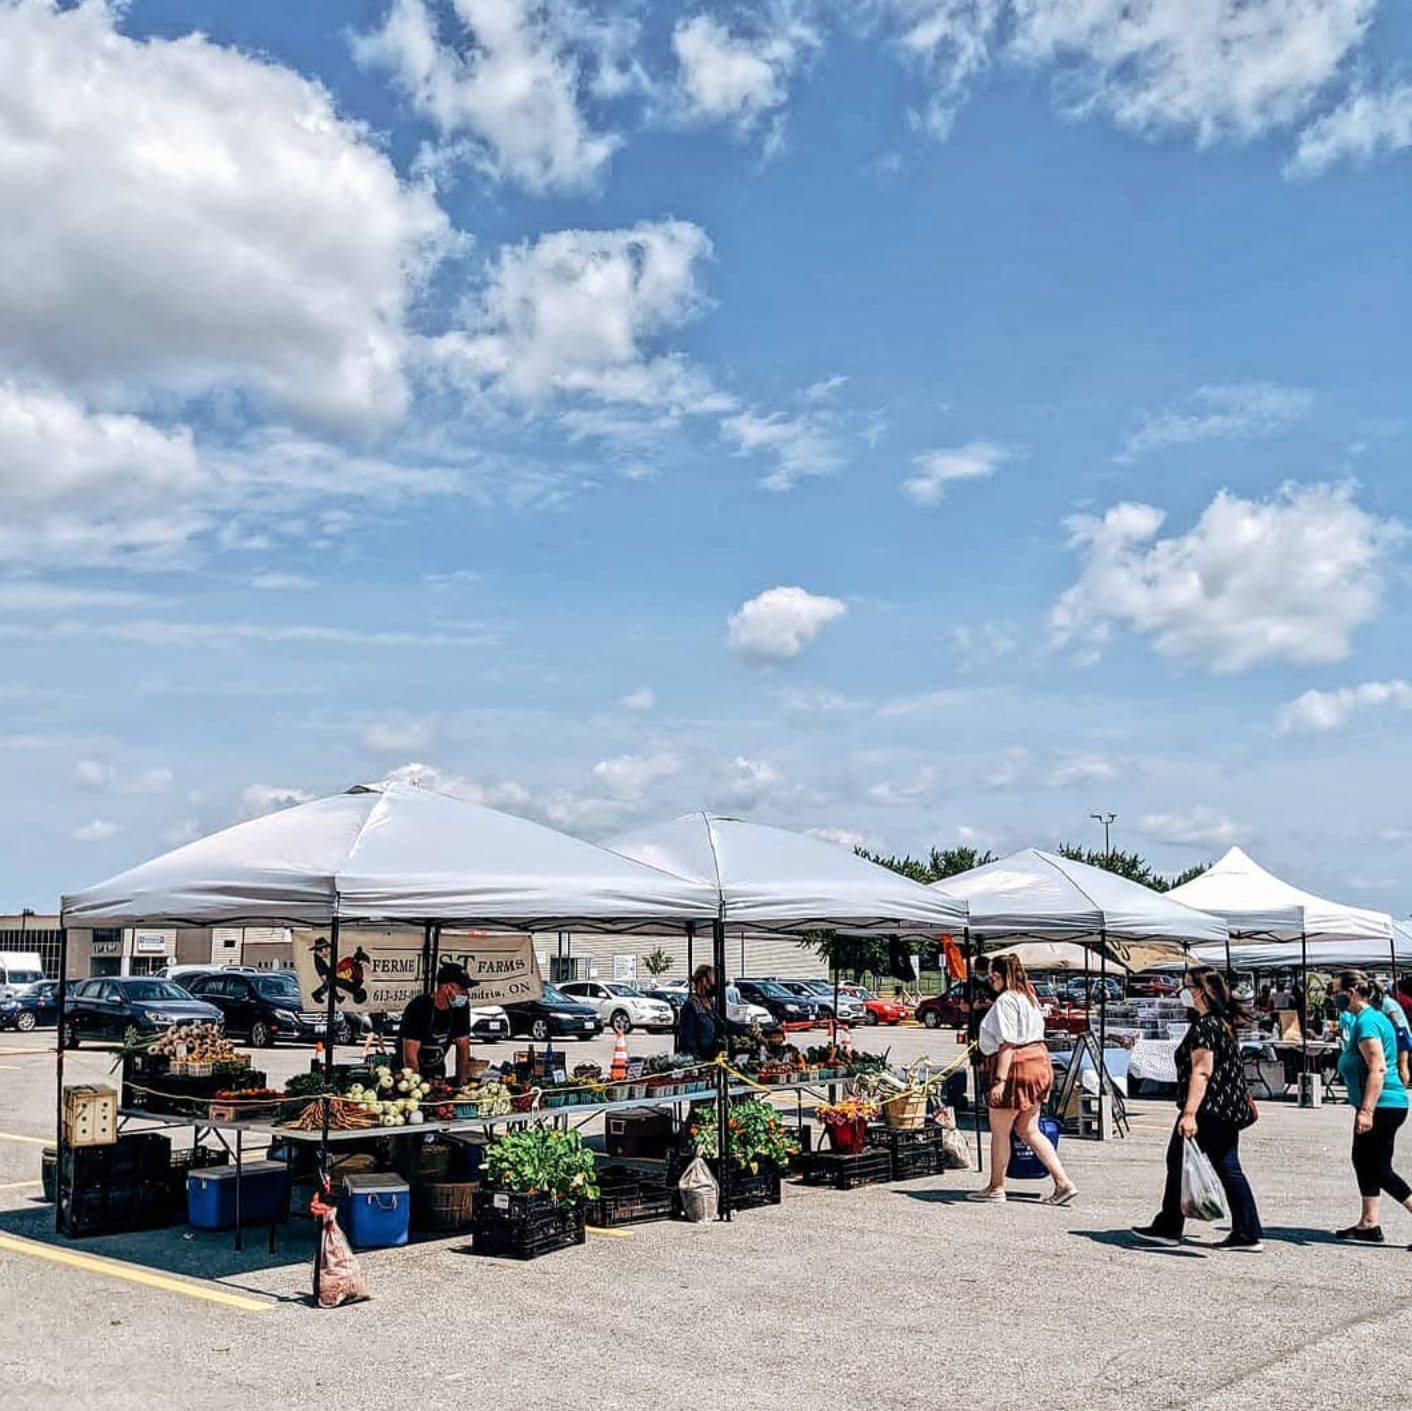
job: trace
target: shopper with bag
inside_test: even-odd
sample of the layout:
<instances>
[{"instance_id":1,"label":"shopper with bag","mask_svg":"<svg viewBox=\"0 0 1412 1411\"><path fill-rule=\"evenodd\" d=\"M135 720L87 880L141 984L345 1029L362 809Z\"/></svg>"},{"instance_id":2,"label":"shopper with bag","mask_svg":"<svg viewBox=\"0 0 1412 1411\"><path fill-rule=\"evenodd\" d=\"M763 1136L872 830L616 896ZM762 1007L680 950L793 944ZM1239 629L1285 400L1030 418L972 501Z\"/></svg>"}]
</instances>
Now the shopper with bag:
<instances>
[{"instance_id":1,"label":"shopper with bag","mask_svg":"<svg viewBox=\"0 0 1412 1411\"><path fill-rule=\"evenodd\" d=\"M1012 1131L1031 1148L1054 1182L1053 1192L1045 1198L1045 1204L1067 1206L1079 1192L1067 1175L1051 1142L1037 1123L1053 1082L1052 1062L1044 1039L1044 1017L1020 959L1012 954L993 957L988 981L997 998L981 1022L978 1039L990 1080L987 1092L991 1133L991 1182L967 1195L968 1200L999 1203L1007 1199L1004 1182L1010 1156Z\"/></svg>"},{"instance_id":2,"label":"shopper with bag","mask_svg":"<svg viewBox=\"0 0 1412 1411\"><path fill-rule=\"evenodd\" d=\"M1161 1209L1151 1224L1134 1228L1133 1233L1145 1242L1173 1247L1181 1242L1185 1217L1210 1218L1215 1212L1198 1187L1195 1202L1191 1198L1192 1177L1200 1175L1199 1164L1186 1161L1186 1142L1194 1142L1213 1168L1230 1208L1232 1232L1213 1248L1257 1253L1263 1249L1261 1224L1254 1197L1239 1160L1239 1134L1259 1116L1247 1089L1237 1037L1239 1027L1250 1022L1245 1003L1233 992L1225 976L1207 966L1189 970L1181 997L1196 1016L1176 1052L1179 1117L1167 1146L1166 1181ZM1189 1165L1189 1198L1183 1207L1183 1171Z\"/></svg>"},{"instance_id":3,"label":"shopper with bag","mask_svg":"<svg viewBox=\"0 0 1412 1411\"><path fill-rule=\"evenodd\" d=\"M1344 971L1338 978L1339 1000L1347 999L1345 1038L1338 1068L1355 1111L1352 1158L1363 1206L1358 1223L1335 1232L1340 1240L1381 1245L1385 1238L1380 1226L1380 1195L1384 1191L1412 1211L1412 1188L1392 1167L1396 1137L1408 1114L1409 1096L1398 1069L1396 1031L1382 1010L1382 992L1362 971Z\"/></svg>"}]
</instances>

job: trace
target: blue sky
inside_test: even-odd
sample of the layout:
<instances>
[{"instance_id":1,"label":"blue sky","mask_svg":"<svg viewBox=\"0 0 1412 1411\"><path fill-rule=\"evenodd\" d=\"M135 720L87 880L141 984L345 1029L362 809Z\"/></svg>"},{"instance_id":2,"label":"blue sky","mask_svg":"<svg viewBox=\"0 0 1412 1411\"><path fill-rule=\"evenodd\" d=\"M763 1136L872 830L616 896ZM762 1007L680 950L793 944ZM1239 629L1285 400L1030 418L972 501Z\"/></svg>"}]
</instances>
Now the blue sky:
<instances>
[{"instance_id":1,"label":"blue sky","mask_svg":"<svg viewBox=\"0 0 1412 1411\"><path fill-rule=\"evenodd\" d=\"M0 40L18 76L0 105L0 581L3 906L36 906L178 841L285 802L399 771L592 837L703 805L895 850L966 841L997 849L1099 837L1090 812L1117 811L1116 839L1174 870L1240 843L1295 881L1404 914L1409 909L1407 459L1412 20L1385 0L967 0L790 0L734 6L503 0L218 5L0 0Z\"/></svg>"}]
</instances>

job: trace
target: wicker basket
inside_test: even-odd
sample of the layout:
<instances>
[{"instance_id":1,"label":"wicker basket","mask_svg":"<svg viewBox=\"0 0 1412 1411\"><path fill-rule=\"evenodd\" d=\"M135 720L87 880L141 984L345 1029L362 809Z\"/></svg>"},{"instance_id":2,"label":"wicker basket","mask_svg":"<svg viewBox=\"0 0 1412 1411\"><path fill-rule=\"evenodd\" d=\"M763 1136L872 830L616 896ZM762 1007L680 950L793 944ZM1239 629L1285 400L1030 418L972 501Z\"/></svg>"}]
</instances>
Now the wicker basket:
<instances>
[{"instance_id":1,"label":"wicker basket","mask_svg":"<svg viewBox=\"0 0 1412 1411\"><path fill-rule=\"evenodd\" d=\"M412 1227L419 1232L442 1232L469 1229L474 1221L474 1203L477 1185L470 1182L419 1181L411 1187L411 1215Z\"/></svg>"},{"instance_id":2,"label":"wicker basket","mask_svg":"<svg viewBox=\"0 0 1412 1411\"><path fill-rule=\"evenodd\" d=\"M899 1129L915 1129L924 1126L926 1117L926 1093L922 1090L909 1090L883 1102L881 1106L886 1126Z\"/></svg>"}]
</instances>

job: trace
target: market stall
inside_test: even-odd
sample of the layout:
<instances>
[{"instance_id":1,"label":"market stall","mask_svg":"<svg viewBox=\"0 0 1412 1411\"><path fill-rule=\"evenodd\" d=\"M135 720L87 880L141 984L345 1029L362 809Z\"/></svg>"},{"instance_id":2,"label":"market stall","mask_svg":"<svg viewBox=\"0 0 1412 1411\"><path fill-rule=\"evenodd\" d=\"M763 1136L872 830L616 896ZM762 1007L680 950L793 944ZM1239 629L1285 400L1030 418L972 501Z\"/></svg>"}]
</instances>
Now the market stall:
<instances>
[{"instance_id":1,"label":"market stall","mask_svg":"<svg viewBox=\"0 0 1412 1411\"><path fill-rule=\"evenodd\" d=\"M1196 878L1172 890L1170 897L1221 919L1228 928L1228 937L1221 952L1228 974L1233 966L1233 949L1238 945L1243 963L1248 943L1274 943L1289 946L1297 941L1302 995L1307 998L1310 946L1379 948L1396 969L1397 953L1393 922L1388 914L1332 901L1300 889L1269 872L1238 847L1232 847L1221 859ZM1311 1036L1307 1004L1298 1021L1302 1074L1309 1074L1315 1057L1324 1055L1319 1038ZM1213 947L1202 952L1208 963L1220 964ZM1301 1104L1313 1103L1312 1092L1301 1091Z\"/></svg>"}]
</instances>

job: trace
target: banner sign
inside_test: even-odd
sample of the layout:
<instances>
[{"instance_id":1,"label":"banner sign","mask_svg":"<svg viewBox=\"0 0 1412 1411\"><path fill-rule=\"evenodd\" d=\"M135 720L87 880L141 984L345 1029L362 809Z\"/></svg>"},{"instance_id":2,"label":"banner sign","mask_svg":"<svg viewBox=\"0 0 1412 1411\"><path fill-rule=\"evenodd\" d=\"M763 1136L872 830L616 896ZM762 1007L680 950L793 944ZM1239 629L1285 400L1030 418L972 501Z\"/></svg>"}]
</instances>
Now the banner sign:
<instances>
[{"instance_id":1,"label":"banner sign","mask_svg":"<svg viewBox=\"0 0 1412 1411\"><path fill-rule=\"evenodd\" d=\"M345 1011L399 1014L411 998L423 992L423 941L419 933L349 931L341 935L337 976L329 975L329 942L327 933L296 931L293 935L294 967L307 1008L325 1009L332 980L336 1007ZM469 993L472 1006L482 1006L531 1001L540 997L543 987L531 935L444 934L440 937L439 962L463 965L474 983Z\"/></svg>"}]
</instances>

